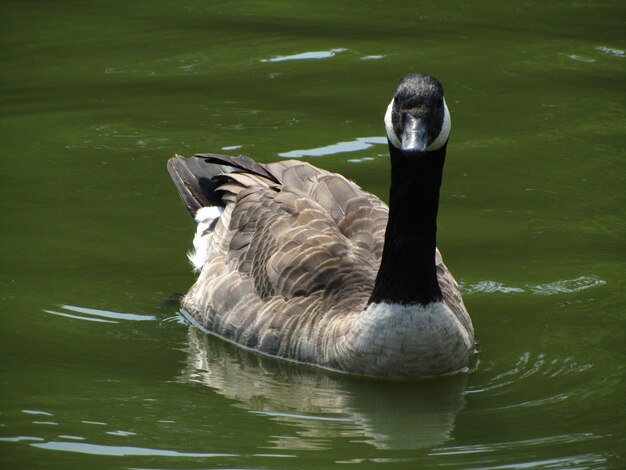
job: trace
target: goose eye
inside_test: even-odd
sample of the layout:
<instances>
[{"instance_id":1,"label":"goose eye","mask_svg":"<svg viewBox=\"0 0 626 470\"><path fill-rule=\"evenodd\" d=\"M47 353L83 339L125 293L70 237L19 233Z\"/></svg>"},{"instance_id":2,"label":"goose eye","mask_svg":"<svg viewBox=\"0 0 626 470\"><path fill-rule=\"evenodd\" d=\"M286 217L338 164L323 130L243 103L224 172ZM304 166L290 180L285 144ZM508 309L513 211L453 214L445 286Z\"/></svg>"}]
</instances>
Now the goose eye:
<instances>
[{"instance_id":1,"label":"goose eye","mask_svg":"<svg viewBox=\"0 0 626 470\"><path fill-rule=\"evenodd\" d=\"M443 104L443 100L442 99L438 99L437 104L437 108L441 108Z\"/></svg>"}]
</instances>

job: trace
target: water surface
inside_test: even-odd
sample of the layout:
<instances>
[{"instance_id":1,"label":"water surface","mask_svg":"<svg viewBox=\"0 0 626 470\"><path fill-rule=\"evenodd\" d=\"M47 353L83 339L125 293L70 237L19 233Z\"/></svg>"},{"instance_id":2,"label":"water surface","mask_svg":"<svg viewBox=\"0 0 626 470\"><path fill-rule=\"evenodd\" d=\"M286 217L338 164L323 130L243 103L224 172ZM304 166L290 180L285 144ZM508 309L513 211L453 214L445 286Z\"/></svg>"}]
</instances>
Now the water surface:
<instances>
[{"instance_id":1,"label":"water surface","mask_svg":"<svg viewBox=\"0 0 626 470\"><path fill-rule=\"evenodd\" d=\"M361 468L619 468L625 466L626 413L624 403L626 293L624 168L625 5L619 1L501 2L276 1L208 2L185 0L177 2L4 2L1 8L0 131L0 221L0 463L3 468L318 468L349 464ZM264 162L297 157L342 174L386 200L389 173L382 119L397 79L411 70L432 73L444 83L453 123L441 199L438 246L462 287L477 332L478 352L468 373L436 379L402 382L359 379L261 358L182 325L175 298L194 282L186 257L194 228L164 168L169 155L211 151L250 155Z\"/></svg>"}]
</instances>

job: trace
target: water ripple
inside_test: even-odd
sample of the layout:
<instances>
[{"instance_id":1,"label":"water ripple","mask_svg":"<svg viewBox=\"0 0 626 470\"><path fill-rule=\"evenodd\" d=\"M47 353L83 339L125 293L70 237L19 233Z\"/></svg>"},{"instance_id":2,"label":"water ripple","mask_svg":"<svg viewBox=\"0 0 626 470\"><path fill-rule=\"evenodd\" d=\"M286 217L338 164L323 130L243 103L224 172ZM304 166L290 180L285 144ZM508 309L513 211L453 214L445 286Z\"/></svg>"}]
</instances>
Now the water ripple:
<instances>
[{"instance_id":1,"label":"water ripple","mask_svg":"<svg viewBox=\"0 0 626 470\"><path fill-rule=\"evenodd\" d=\"M343 423L346 422L350 423L354 421L349 418L335 417L312 415L297 414L291 413L280 412L260 410L251 410L250 413L255 414L266 416L274 418L281 418L303 420L316 420L320 421L341 422Z\"/></svg>"},{"instance_id":2,"label":"water ripple","mask_svg":"<svg viewBox=\"0 0 626 470\"><path fill-rule=\"evenodd\" d=\"M626 57L626 53L624 50L603 46L599 46L595 48L595 49L601 53L615 57L623 58Z\"/></svg>"},{"instance_id":3,"label":"water ripple","mask_svg":"<svg viewBox=\"0 0 626 470\"><path fill-rule=\"evenodd\" d=\"M313 60L330 58L335 56L336 54L345 52L348 50L344 48L336 48L325 51L312 51L295 54L291 55L281 56L275 56L271 58L267 59L261 59L260 62L268 63L289 61L294 60Z\"/></svg>"},{"instance_id":4,"label":"water ripple","mask_svg":"<svg viewBox=\"0 0 626 470\"><path fill-rule=\"evenodd\" d=\"M467 294L484 293L522 293L526 291L522 288L505 286L500 282L485 280L487 281L480 281L472 285L467 285L461 281L461 287L463 291Z\"/></svg>"},{"instance_id":5,"label":"water ripple","mask_svg":"<svg viewBox=\"0 0 626 470\"><path fill-rule=\"evenodd\" d=\"M542 295L549 295L563 293L571 293L580 291L595 287L601 286L606 284L606 282L600 279L595 277L582 276L577 278L569 280L561 280L550 283L537 285L538 286L528 286L531 291L535 294Z\"/></svg>"},{"instance_id":6,"label":"water ripple","mask_svg":"<svg viewBox=\"0 0 626 470\"><path fill-rule=\"evenodd\" d=\"M151 321L156 319L156 317L152 315L146 315L127 313L123 313L75 306L67 305L61 305L60 307L65 310L81 314L79 315L51 310L44 310L44 312L54 315L81 320L96 322L113 323L118 323L117 320L132 321ZM109 318L107 320L103 318Z\"/></svg>"},{"instance_id":7,"label":"water ripple","mask_svg":"<svg viewBox=\"0 0 626 470\"><path fill-rule=\"evenodd\" d=\"M57 437L64 439L72 440L76 440L81 441L86 439L86 438L81 436L67 435L60 435Z\"/></svg>"},{"instance_id":8,"label":"water ripple","mask_svg":"<svg viewBox=\"0 0 626 470\"><path fill-rule=\"evenodd\" d=\"M433 449L433 453L439 455L461 454L485 452L491 452L495 450L515 448L533 447L543 445L550 445L574 443L601 439L606 436L597 435L590 433L578 433L576 434L567 434L551 436L541 438L522 440L511 442L500 442L485 444L462 446L453 446L437 449Z\"/></svg>"},{"instance_id":9,"label":"water ripple","mask_svg":"<svg viewBox=\"0 0 626 470\"><path fill-rule=\"evenodd\" d=\"M551 379L567 376L574 374L580 374L592 369L593 365L589 363L579 363L573 357L549 358L543 353L533 354L527 351L521 354L514 365L507 370L501 372L487 380L478 387L469 389L466 393L484 393L519 385L520 381L538 377L547 377ZM535 406L562 401L569 398L570 394L560 391L552 395L544 396L534 399L498 407L498 409L507 408Z\"/></svg>"},{"instance_id":10,"label":"water ripple","mask_svg":"<svg viewBox=\"0 0 626 470\"><path fill-rule=\"evenodd\" d=\"M77 453L108 456L140 456L163 457L236 457L236 454L218 453L208 453L182 452L171 450L138 447L122 446L114 446L72 442L68 442L50 441L50 442L31 444L31 446L44 449Z\"/></svg>"},{"instance_id":11,"label":"water ripple","mask_svg":"<svg viewBox=\"0 0 626 470\"><path fill-rule=\"evenodd\" d=\"M532 462L515 463L505 464L497 464L488 466L480 465L481 470L494 470L517 469L540 469L555 468L576 469L591 468L602 464L602 469L608 461L604 456L597 454L582 454L578 455L568 456L549 459L543 459Z\"/></svg>"},{"instance_id":12,"label":"water ripple","mask_svg":"<svg viewBox=\"0 0 626 470\"><path fill-rule=\"evenodd\" d=\"M433 449L430 455L437 456L451 456L482 455L479 465L480 469L517 469L522 468L526 469L539 468L587 468L591 465L605 464L607 460L604 456L596 454L581 454L562 457L555 459L544 459L538 458L534 461L513 462L503 457L506 453L510 453L511 449L526 449L535 452L541 447L550 448L566 445L579 445L583 443L604 439L608 436L582 432L577 433L557 435L541 438L459 446L442 447ZM477 468L472 465L468 465L464 468Z\"/></svg>"},{"instance_id":13,"label":"water ripple","mask_svg":"<svg viewBox=\"0 0 626 470\"><path fill-rule=\"evenodd\" d=\"M25 409L20 411L24 412L22 413L33 415L39 415L50 416L54 416L53 414L48 412L37 410L29 410Z\"/></svg>"},{"instance_id":14,"label":"water ripple","mask_svg":"<svg viewBox=\"0 0 626 470\"><path fill-rule=\"evenodd\" d=\"M508 294L527 293L546 296L558 294L573 293L596 287L605 285L606 281L594 276L582 276L572 279L568 279L534 285L530 284L526 284L522 287L506 286L502 283L490 280L482 281L472 284L461 283L461 287L464 292L469 295L480 293L504 293Z\"/></svg>"},{"instance_id":15,"label":"water ripple","mask_svg":"<svg viewBox=\"0 0 626 470\"><path fill-rule=\"evenodd\" d=\"M39 437L29 436L15 436L13 437L0 437L0 442L13 442L32 441L44 441L44 439Z\"/></svg>"},{"instance_id":16,"label":"water ripple","mask_svg":"<svg viewBox=\"0 0 626 470\"><path fill-rule=\"evenodd\" d=\"M277 154L281 157L288 158L315 157L333 155L348 152L353 152L365 150L370 148L374 145L387 144L387 139L384 137L359 137L352 141L339 142L334 144L316 148L290 151Z\"/></svg>"}]
</instances>

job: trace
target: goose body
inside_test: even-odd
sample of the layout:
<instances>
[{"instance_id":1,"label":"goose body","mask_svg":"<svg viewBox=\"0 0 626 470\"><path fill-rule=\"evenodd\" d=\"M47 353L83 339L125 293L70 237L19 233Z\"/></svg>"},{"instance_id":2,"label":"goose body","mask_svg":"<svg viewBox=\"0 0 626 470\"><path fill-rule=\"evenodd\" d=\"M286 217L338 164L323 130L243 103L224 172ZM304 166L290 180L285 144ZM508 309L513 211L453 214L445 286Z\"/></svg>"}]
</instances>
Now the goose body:
<instances>
[{"instance_id":1,"label":"goose body","mask_svg":"<svg viewBox=\"0 0 626 470\"><path fill-rule=\"evenodd\" d=\"M190 259L199 275L182 302L184 309L203 328L236 343L265 354L350 373L380 376L429 376L457 371L466 365L474 347L473 328L458 287L436 248L436 222L442 173L451 122L440 82L429 76L411 74L401 79L385 116L392 171L389 206L344 177L295 160L261 164L247 158L204 153L190 158L175 156L168 163L168 169L189 212L198 223Z\"/></svg>"}]
</instances>

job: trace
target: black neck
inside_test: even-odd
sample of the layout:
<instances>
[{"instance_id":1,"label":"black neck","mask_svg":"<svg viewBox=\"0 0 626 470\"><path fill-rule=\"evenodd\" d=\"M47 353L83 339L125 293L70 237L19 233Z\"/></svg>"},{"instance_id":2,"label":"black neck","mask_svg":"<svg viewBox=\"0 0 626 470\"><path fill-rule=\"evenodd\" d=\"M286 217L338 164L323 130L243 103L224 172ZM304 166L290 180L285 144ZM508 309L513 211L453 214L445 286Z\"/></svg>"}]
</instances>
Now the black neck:
<instances>
[{"instance_id":1,"label":"black neck","mask_svg":"<svg viewBox=\"0 0 626 470\"><path fill-rule=\"evenodd\" d=\"M390 189L389 214L381 263L369 303L379 302L426 305L431 302L441 300L442 296L438 282L435 261L437 218L439 196L446 150L446 145L435 151L429 152L414 160L406 157L390 143L391 171L391 185Z\"/></svg>"}]
</instances>

